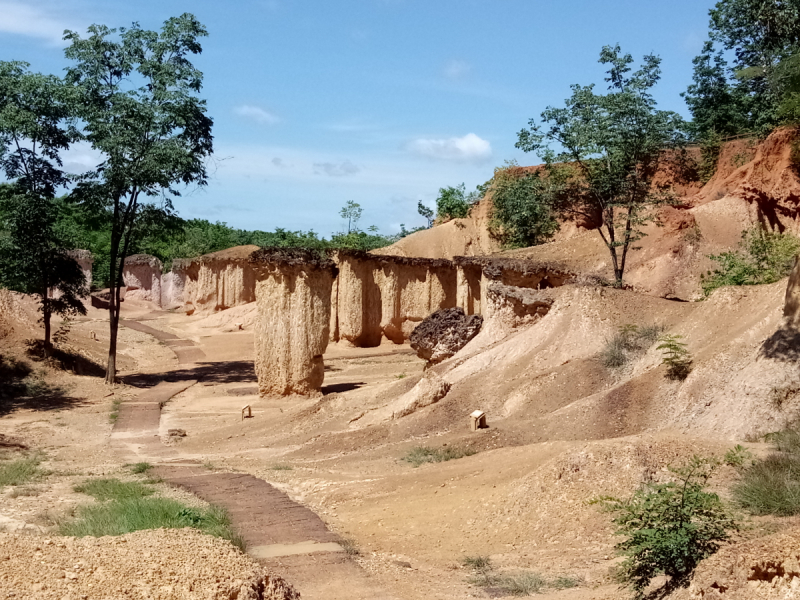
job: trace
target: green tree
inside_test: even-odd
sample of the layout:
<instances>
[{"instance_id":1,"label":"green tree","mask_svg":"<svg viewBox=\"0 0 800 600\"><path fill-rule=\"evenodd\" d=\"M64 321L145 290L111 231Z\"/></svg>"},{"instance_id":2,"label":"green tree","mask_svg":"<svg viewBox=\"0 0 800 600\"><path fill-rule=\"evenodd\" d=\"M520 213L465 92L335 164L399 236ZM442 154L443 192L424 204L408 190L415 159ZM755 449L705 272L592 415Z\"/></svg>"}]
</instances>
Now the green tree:
<instances>
[{"instance_id":1,"label":"green tree","mask_svg":"<svg viewBox=\"0 0 800 600\"><path fill-rule=\"evenodd\" d=\"M445 188L440 188L439 195L436 200L437 211L436 212L437 218L444 219L464 218L468 216L471 205L470 198L466 193L464 184L463 183L458 186L449 186Z\"/></svg>"},{"instance_id":2,"label":"green tree","mask_svg":"<svg viewBox=\"0 0 800 600\"><path fill-rule=\"evenodd\" d=\"M348 236L352 232L358 232L358 223L361 217L363 210L359 204L353 201L348 201L344 207L340 211L341 218L347 221L347 232Z\"/></svg>"},{"instance_id":3,"label":"green tree","mask_svg":"<svg viewBox=\"0 0 800 600\"><path fill-rule=\"evenodd\" d=\"M669 468L676 480L666 483L649 483L644 485L628 499L606 497L594 500L614 515L613 521L617 528L616 533L626 539L616 545L617 552L626 558L620 565L619 572L626 585L631 588L637 598L643 598L646 589L654 577L663 574L670 578L666 588L671 589L684 582L701 560L716 552L722 543L730 537L729 531L737 530L737 525L717 494L707 491L708 480L719 465L717 460L694 456L685 466Z\"/></svg>"},{"instance_id":4,"label":"green tree","mask_svg":"<svg viewBox=\"0 0 800 600\"><path fill-rule=\"evenodd\" d=\"M654 188L653 179L666 149L681 146L685 141L683 120L676 113L658 110L650 89L661 79L660 58L652 55L645 56L641 68L631 74L632 56L621 52L619 46L605 46L601 52L600 63L608 65L609 92L604 95L595 93L594 86L572 85L572 94L563 108L548 107L541 115L542 125L531 119L528 128L519 132L516 146L525 151L537 151L545 162L545 174L563 182L549 192L551 206L556 212L568 217L580 217L593 222L600 215L601 225L598 230L610 253L616 284L622 286L628 253L644 235L642 225L654 219L652 208L672 199L668 191ZM559 147L559 153L550 149L551 142Z\"/></svg>"},{"instance_id":5,"label":"green tree","mask_svg":"<svg viewBox=\"0 0 800 600\"><path fill-rule=\"evenodd\" d=\"M748 130L766 133L781 122L780 108L785 92L780 77L775 76L776 70L781 63L798 51L800 42L800 4L794 0L721 0L709 11L710 19L709 28L710 38L695 61L694 82L687 91L686 99L702 137L713 131L720 135ZM723 50L733 52L733 64L729 70L721 54ZM713 51L716 44L721 50Z\"/></svg>"},{"instance_id":6,"label":"green tree","mask_svg":"<svg viewBox=\"0 0 800 600\"><path fill-rule=\"evenodd\" d=\"M693 82L682 95L692 115L691 131L696 139L705 140L712 136L728 136L737 134L746 129L748 124L745 90L740 86L734 86L728 81L729 68L721 50L715 51L712 40L704 43L702 53L693 59Z\"/></svg>"},{"instance_id":7,"label":"green tree","mask_svg":"<svg viewBox=\"0 0 800 600\"><path fill-rule=\"evenodd\" d=\"M554 169L546 176L539 170L531 173L512 162L495 170L489 188L492 200L492 214L490 226L493 233L505 247L513 248L537 245L549 239L558 230L559 225L553 214L549 199L559 171Z\"/></svg>"},{"instance_id":8,"label":"green tree","mask_svg":"<svg viewBox=\"0 0 800 600\"><path fill-rule=\"evenodd\" d=\"M434 211L430 208L426 206L419 200L417 209L419 214L426 219L427 223L427 228L432 228L435 216Z\"/></svg>"},{"instance_id":9,"label":"green tree","mask_svg":"<svg viewBox=\"0 0 800 600\"><path fill-rule=\"evenodd\" d=\"M193 15L187 14L168 19L160 31L146 31L135 24L130 28L111 29L102 25L92 25L85 39L75 32L67 32L64 39L69 43L64 55L74 63L67 70L67 80L78 93L81 118L86 138L104 157L103 161L78 190L85 202L93 200L108 207L111 217L109 272L110 294L110 340L106 381L113 384L116 374L116 354L120 307L119 298L124 260L131 253L137 221L143 204L152 204L155 210L172 211L171 197L179 195L178 185L204 185L207 181L206 159L212 152L211 119L207 116L205 101L197 97L202 85L202 73L191 64L189 57L202 51L199 39L208 33Z\"/></svg>"},{"instance_id":10,"label":"green tree","mask_svg":"<svg viewBox=\"0 0 800 600\"><path fill-rule=\"evenodd\" d=\"M58 212L55 196L57 189L66 185L69 179L62 169L61 152L77 139L77 133L71 124L74 108L69 91L57 77L31 73L26 63L0 61L0 168L12 184L4 185L2 196L2 228L5 234L0 242L0 283L12 289L38 297L44 328L44 350L46 355L51 354L51 316L55 314L65 317L86 312L80 299L88 295L83 274L76 261L70 257L56 227Z\"/></svg>"}]
</instances>

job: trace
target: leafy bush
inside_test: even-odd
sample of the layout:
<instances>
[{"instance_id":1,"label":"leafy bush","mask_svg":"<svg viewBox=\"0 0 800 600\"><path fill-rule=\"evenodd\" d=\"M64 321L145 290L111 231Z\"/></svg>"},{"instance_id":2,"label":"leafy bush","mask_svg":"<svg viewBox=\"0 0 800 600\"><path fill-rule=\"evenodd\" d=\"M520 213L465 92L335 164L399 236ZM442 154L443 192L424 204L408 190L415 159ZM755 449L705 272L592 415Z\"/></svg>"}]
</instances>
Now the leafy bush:
<instances>
[{"instance_id":1,"label":"leafy bush","mask_svg":"<svg viewBox=\"0 0 800 600\"><path fill-rule=\"evenodd\" d=\"M508 162L506 166L497 168L489 185L492 195L492 214L490 225L493 235L500 240L503 246L507 248L527 247L543 243L553 236L559 227L550 207L549 200L550 177L543 177L539 171L530 173L513 162Z\"/></svg>"},{"instance_id":2,"label":"leafy bush","mask_svg":"<svg viewBox=\"0 0 800 600\"><path fill-rule=\"evenodd\" d=\"M437 218L444 219L464 218L468 216L470 208L479 198L475 193L467 194L463 183L458 186L449 186L445 188L440 188L436 202L437 210Z\"/></svg>"},{"instance_id":3,"label":"leafy bush","mask_svg":"<svg viewBox=\"0 0 800 600\"><path fill-rule=\"evenodd\" d=\"M606 340L606 344L600 354L600 358L606 368L616 368L621 367L638 357L650 347L658 338L659 334L663 331L663 327L656 325L639 326L629 324L621 327L614 336Z\"/></svg>"},{"instance_id":4,"label":"leafy bush","mask_svg":"<svg viewBox=\"0 0 800 600\"><path fill-rule=\"evenodd\" d=\"M632 590L637 598L644 598L644 592L654 577L663 574L669 577L668 587L673 587L685 580L701 560L717 551L721 543L729 538L729 531L738 529L736 523L718 496L706 489L708 481L719 463L715 460L694 456L684 467L669 467L678 480L669 482L646 484L627 499L605 497L594 500L612 513L617 535L624 536L624 540L615 546L619 554L626 557L619 567L619 574L624 584Z\"/></svg>"},{"instance_id":5,"label":"leafy bush","mask_svg":"<svg viewBox=\"0 0 800 600\"><path fill-rule=\"evenodd\" d=\"M660 344L656 348L663 351L662 364L667 366L667 378L674 380L682 380L686 379L691 371L693 361L685 343L681 342L682 336L669 334L659 337Z\"/></svg>"},{"instance_id":6,"label":"leafy bush","mask_svg":"<svg viewBox=\"0 0 800 600\"><path fill-rule=\"evenodd\" d=\"M756 285L773 283L788 275L792 268L795 255L800 251L800 240L793 235L767 232L759 228L752 228L742 233L742 239L737 250L708 257L720 264L718 268L709 272L701 278L701 286L706 297L715 289L725 286Z\"/></svg>"},{"instance_id":7,"label":"leafy bush","mask_svg":"<svg viewBox=\"0 0 800 600\"><path fill-rule=\"evenodd\" d=\"M705 184L712 178L717 169L718 162L722 144L722 137L718 134L714 132L709 132L700 142L701 159L698 166L698 175L701 183Z\"/></svg>"},{"instance_id":8,"label":"leafy bush","mask_svg":"<svg viewBox=\"0 0 800 600\"><path fill-rule=\"evenodd\" d=\"M407 455L401 459L412 464L416 467L426 463L435 463L447 461L473 455L478 452L470 448L466 448L455 446L446 446L442 448L416 447L411 449Z\"/></svg>"}]
</instances>

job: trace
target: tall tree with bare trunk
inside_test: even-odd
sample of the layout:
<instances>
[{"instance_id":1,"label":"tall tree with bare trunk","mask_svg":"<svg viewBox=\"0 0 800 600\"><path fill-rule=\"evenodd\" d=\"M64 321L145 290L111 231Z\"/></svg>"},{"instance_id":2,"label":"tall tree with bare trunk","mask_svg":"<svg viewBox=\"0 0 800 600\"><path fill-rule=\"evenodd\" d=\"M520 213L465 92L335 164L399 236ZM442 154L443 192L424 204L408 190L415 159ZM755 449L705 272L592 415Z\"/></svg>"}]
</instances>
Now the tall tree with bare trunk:
<instances>
[{"instance_id":1,"label":"tall tree with bare trunk","mask_svg":"<svg viewBox=\"0 0 800 600\"><path fill-rule=\"evenodd\" d=\"M73 125L74 99L70 91L59 78L30 72L25 62L0 62L0 170L9 181L0 192L0 285L38 297L44 330L44 355L51 355L51 315L67 317L87 312L81 300L88 295L83 272L68 251L56 228L58 213L55 197L57 191L69 184L69 176L63 171L60 154L80 137Z\"/></svg>"},{"instance_id":2,"label":"tall tree with bare trunk","mask_svg":"<svg viewBox=\"0 0 800 600\"><path fill-rule=\"evenodd\" d=\"M207 35L206 29L192 14L167 19L160 31L147 31L134 24L129 28L111 29L102 25L91 25L85 38L70 30L64 34L68 45L64 55L74 63L67 70L66 80L76 89L85 138L102 155L102 163L78 185L77 193L87 201L105 202L112 216L110 254L110 338L106 382L114 383L116 379L117 336L120 316L120 289L123 285L122 271L136 233L137 216L145 205L166 212L172 212L172 198L180 195L179 186L207 184L206 162L212 151L212 121L207 114L205 101L199 98L203 75L189 60L190 56L200 54L202 50L199 39Z\"/></svg>"}]
</instances>

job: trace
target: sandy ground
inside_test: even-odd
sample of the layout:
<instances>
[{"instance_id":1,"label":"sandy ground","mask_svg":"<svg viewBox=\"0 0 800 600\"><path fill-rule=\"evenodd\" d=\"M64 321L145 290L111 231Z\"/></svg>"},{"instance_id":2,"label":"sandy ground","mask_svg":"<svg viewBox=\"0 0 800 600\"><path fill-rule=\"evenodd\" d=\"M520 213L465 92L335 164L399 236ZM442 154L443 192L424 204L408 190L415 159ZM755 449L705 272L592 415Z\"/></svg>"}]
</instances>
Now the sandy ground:
<instances>
[{"instance_id":1,"label":"sandy ground","mask_svg":"<svg viewBox=\"0 0 800 600\"><path fill-rule=\"evenodd\" d=\"M665 466L695 453L723 453L731 441L664 431L607 439L571 439L536 442L532 424L515 416L491 419L487 430L469 432L467 413L436 415L434 424L422 418L358 429L351 427L351 416L379 401L396 397L412 388L423 374L423 363L408 347L391 344L364 350L332 344L325 355L326 381L320 397L258 398L252 366L252 333L218 319L211 325L201 318L153 310L145 304L126 303L124 316L191 343L205 356L196 363L179 364L173 349L150 334L123 328L125 383L110 390L95 377L62 376L71 388L70 397L50 407L18 406L0 417L0 432L46 453L46 467L53 472L28 495L15 496L12 488L3 489L0 523L10 531L47 534L54 520L87 498L72 491L72 485L90 475L126 474L123 462L108 450L114 400L139 395L142 373L158 380L173 372L198 381L166 402L162 410L159 435L177 457L202 463L215 472L243 472L265 480L317 513L332 531L349 540L359 553L354 559L389 596L411 600L502 596L470 582L471 572L461 564L465 556L489 556L500 572L535 571L550 579L570 575L582 582L574 589L545 591L538 597L583 600L622 597L610 576L614 539L607 516L585 502L601 493L626 495L642 481L665 477ZM401 459L414 447L471 447L476 455L416 468ZM91 315L73 326L73 344L90 349L102 346L102 315ZM168 438L168 429L185 429L186 438ZM721 491L732 475L724 472L716 484ZM251 406L253 418L241 419L244 405ZM756 529L772 525L755 523Z\"/></svg>"}]
</instances>

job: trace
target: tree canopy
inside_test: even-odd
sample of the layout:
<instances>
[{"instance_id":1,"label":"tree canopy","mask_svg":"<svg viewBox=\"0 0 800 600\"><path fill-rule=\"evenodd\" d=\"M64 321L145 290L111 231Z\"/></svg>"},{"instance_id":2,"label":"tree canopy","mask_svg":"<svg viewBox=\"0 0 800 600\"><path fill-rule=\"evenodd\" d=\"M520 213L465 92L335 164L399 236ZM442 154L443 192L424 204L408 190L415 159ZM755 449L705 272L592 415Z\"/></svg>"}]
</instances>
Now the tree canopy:
<instances>
[{"instance_id":1,"label":"tree canopy","mask_svg":"<svg viewBox=\"0 0 800 600\"><path fill-rule=\"evenodd\" d=\"M630 54L622 54L619 46L607 46L602 49L599 62L608 66L606 81L609 85L607 94L597 94L593 86L572 85L572 95L562 108L547 107L541 115L541 124L531 118L529 128L519 131L517 146L527 152L536 150L545 161L544 173L559 185L543 189L553 210L567 217L578 217L593 221L599 216L602 224L598 230L610 253L616 284L622 285L628 253L643 236L642 225L653 218L650 208L669 199L668 193L653 189L653 178L666 149L680 146L685 142L684 123L677 113L657 109L651 90L661 77L660 59L653 55L644 56L642 67L631 73L633 60Z\"/></svg>"}]
</instances>

